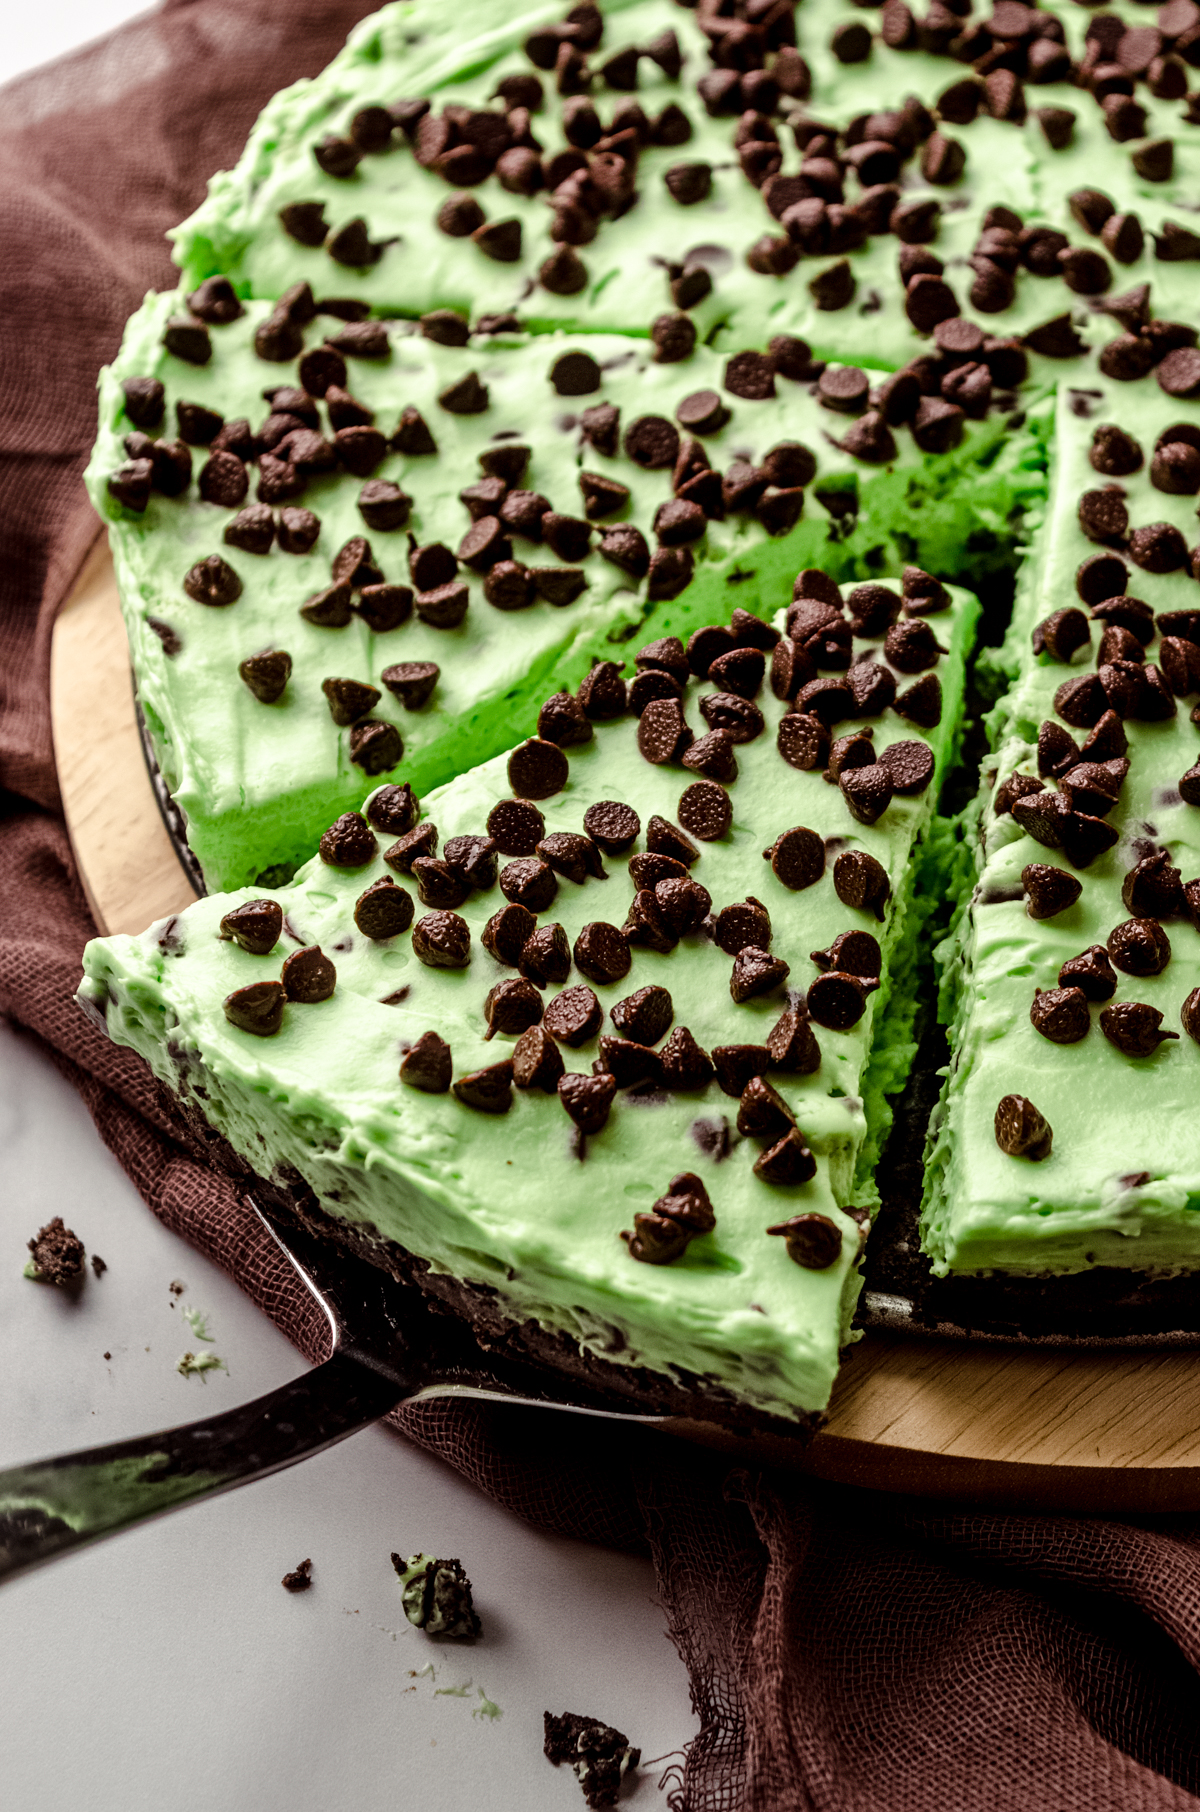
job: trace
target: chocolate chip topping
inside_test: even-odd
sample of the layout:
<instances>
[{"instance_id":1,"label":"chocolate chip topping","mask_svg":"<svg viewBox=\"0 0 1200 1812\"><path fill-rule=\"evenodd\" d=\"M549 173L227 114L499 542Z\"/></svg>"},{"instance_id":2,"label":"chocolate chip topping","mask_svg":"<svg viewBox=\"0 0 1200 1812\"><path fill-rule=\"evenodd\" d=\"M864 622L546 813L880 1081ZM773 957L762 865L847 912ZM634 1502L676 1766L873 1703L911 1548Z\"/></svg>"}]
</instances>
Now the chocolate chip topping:
<instances>
[{"instance_id":1,"label":"chocolate chip topping","mask_svg":"<svg viewBox=\"0 0 1200 1812\"><path fill-rule=\"evenodd\" d=\"M1160 850L1138 862L1125 876L1122 888L1122 897L1128 911L1136 918L1158 919L1186 910L1180 870L1172 864L1167 850Z\"/></svg>"},{"instance_id":2,"label":"chocolate chip topping","mask_svg":"<svg viewBox=\"0 0 1200 1812\"><path fill-rule=\"evenodd\" d=\"M1161 1011L1145 1003L1124 1001L1107 1006L1100 1013L1100 1027L1106 1038L1125 1055L1138 1058L1152 1056L1162 1041L1178 1040L1179 1034L1160 1030L1163 1016Z\"/></svg>"},{"instance_id":3,"label":"chocolate chip topping","mask_svg":"<svg viewBox=\"0 0 1200 1812\"><path fill-rule=\"evenodd\" d=\"M403 744L398 732L393 725L369 719L354 725L349 734L349 752L351 762L358 766L370 777L397 767L403 755Z\"/></svg>"},{"instance_id":4,"label":"chocolate chip topping","mask_svg":"<svg viewBox=\"0 0 1200 1812\"><path fill-rule=\"evenodd\" d=\"M682 705L678 698L653 698L646 706L639 721L637 736L638 748L645 760L656 765L661 765L677 760L693 740L693 733L684 718Z\"/></svg>"},{"instance_id":5,"label":"chocolate chip topping","mask_svg":"<svg viewBox=\"0 0 1200 1812\"><path fill-rule=\"evenodd\" d=\"M270 899L257 899L234 908L221 919L220 938L235 942L242 950L254 955L267 955L273 950L281 935L283 923L283 912L278 902Z\"/></svg>"},{"instance_id":6,"label":"chocolate chip topping","mask_svg":"<svg viewBox=\"0 0 1200 1812\"><path fill-rule=\"evenodd\" d=\"M431 662L419 661L396 663L384 669L381 675L384 685L409 710L417 710L427 703L433 692L440 674L438 664Z\"/></svg>"},{"instance_id":7,"label":"chocolate chip topping","mask_svg":"<svg viewBox=\"0 0 1200 1812\"><path fill-rule=\"evenodd\" d=\"M889 745L880 752L879 761L891 776L893 793L906 797L919 795L927 789L933 777L935 765L932 751L927 744L917 741L902 741Z\"/></svg>"},{"instance_id":8,"label":"chocolate chip topping","mask_svg":"<svg viewBox=\"0 0 1200 1812\"><path fill-rule=\"evenodd\" d=\"M260 703L273 704L283 695L292 671L291 655L282 650L271 650L247 658L239 666L239 676Z\"/></svg>"},{"instance_id":9,"label":"chocolate chip topping","mask_svg":"<svg viewBox=\"0 0 1200 1812\"><path fill-rule=\"evenodd\" d=\"M159 426L163 420L165 391L161 380L151 377L133 377L122 382L121 387L123 393L125 413L135 426L142 429L149 429Z\"/></svg>"},{"instance_id":10,"label":"chocolate chip topping","mask_svg":"<svg viewBox=\"0 0 1200 1812\"><path fill-rule=\"evenodd\" d=\"M557 880L550 866L535 856L527 856L510 861L499 873L500 890L510 902L522 905L535 914L547 910L557 896Z\"/></svg>"},{"instance_id":11,"label":"chocolate chip topping","mask_svg":"<svg viewBox=\"0 0 1200 1812\"><path fill-rule=\"evenodd\" d=\"M565 1066L559 1049L542 1024L532 1024L519 1038L512 1052L512 1079L516 1086L523 1089L536 1088L546 1093L556 1093L558 1080L564 1074Z\"/></svg>"},{"instance_id":12,"label":"chocolate chip topping","mask_svg":"<svg viewBox=\"0 0 1200 1812\"><path fill-rule=\"evenodd\" d=\"M704 435L718 432L729 418L729 412L716 390L701 390L685 396L677 406L675 412L677 422L691 434Z\"/></svg>"},{"instance_id":13,"label":"chocolate chip topping","mask_svg":"<svg viewBox=\"0 0 1200 1812\"><path fill-rule=\"evenodd\" d=\"M679 451L679 434L674 425L664 417L651 415L637 418L627 429L624 436L623 447L626 456L645 469L655 470L673 467Z\"/></svg>"},{"instance_id":14,"label":"chocolate chip topping","mask_svg":"<svg viewBox=\"0 0 1200 1812\"><path fill-rule=\"evenodd\" d=\"M809 988L806 1001L809 1016L818 1024L834 1030L845 1031L854 1026L862 1016L866 1005L866 993L862 979L855 975L837 970L831 970L817 976Z\"/></svg>"},{"instance_id":15,"label":"chocolate chip topping","mask_svg":"<svg viewBox=\"0 0 1200 1812\"><path fill-rule=\"evenodd\" d=\"M225 607L233 604L242 594L242 581L232 567L218 555L212 554L192 566L184 577L183 588L189 597L198 603L211 607Z\"/></svg>"},{"instance_id":16,"label":"chocolate chip topping","mask_svg":"<svg viewBox=\"0 0 1200 1812\"><path fill-rule=\"evenodd\" d=\"M830 1217L814 1212L807 1212L792 1217L767 1229L768 1234L785 1236L789 1258L803 1268L817 1271L829 1269L841 1256L842 1232ZM765 1180L779 1182L803 1179L785 1177L781 1175L768 1175ZM776 1171L783 1169L784 1159L782 1153L774 1162ZM796 1136L789 1135L794 1146Z\"/></svg>"},{"instance_id":17,"label":"chocolate chip topping","mask_svg":"<svg viewBox=\"0 0 1200 1812\"><path fill-rule=\"evenodd\" d=\"M718 914L714 931L715 942L727 955L735 956L746 946L754 946L767 950L773 937L770 917L765 907L756 898L750 897L745 901L727 906Z\"/></svg>"},{"instance_id":18,"label":"chocolate chip topping","mask_svg":"<svg viewBox=\"0 0 1200 1812\"><path fill-rule=\"evenodd\" d=\"M1064 1045L1080 1042L1090 1030L1090 1017L1087 998L1079 987L1060 988L1037 991L1030 1009L1030 1019L1035 1029L1051 1042Z\"/></svg>"},{"instance_id":19,"label":"chocolate chip topping","mask_svg":"<svg viewBox=\"0 0 1200 1812\"><path fill-rule=\"evenodd\" d=\"M1050 1156L1053 1135L1051 1127L1033 1103L1023 1096L1013 1094L1003 1097L997 1107L994 1120L995 1137L998 1146L1005 1154L1041 1162Z\"/></svg>"},{"instance_id":20,"label":"chocolate chip topping","mask_svg":"<svg viewBox=\"0 0 1200 1812\"><path fill-rule=\"evenodd\" d=\"M489 990L484 1003L484 1013L487 1025L484 1039L491 1039L496 1034L518 1036L542 1019L542 998L538 989L528 980L521 978L509 978L501 981Z\"/></svg>"},{"instance_id":21,"label":"chocolate chip topping","mask_svg":"<svg viewBox=\"0 0 1200 1812\"><path fill-rule=\"evenodd\" d=\"M557 1090L559 1098L571 1119L583 1134L599 1133L607 1122L617 1087L616 1077L606 1072L590 1075L568 1072L558 1079Z\"/></svg>"},{"instance_id":22,"label":"chocolate chip topping","mask_svg":"<svg viewBox=\"0 0 1200 1812\"><path fill-rule=\"evenodd\" d=\"M771 1067L786 1073L813 1074L820 1066L820 1051L805 1008L793 1006L785 1010L769 1034L767 1043Z\"/></svg>"},{"instance_id":23,"label":"chocolate chip topping","mask_svg":"<svg viewBox=\"0 0 1200 1812\"><path fill-rule=\"evenodd\" d=\"M582 884L588 878L606 879L606 873L601 862L599 849L590 837L571 832L555 832L540 840L535 854L558 873L577 884Z\"/></svg>"},{"instance_id":24,"label":"chocolate chip topping","mask_svg":"<svg viewBox=\"0 0 1200 1812\"><path fill-rule=\"evenodd\" d=\"M730 981L730 993L735 1002L741 1003L770 991L782 984L790 972L790 965L781 959L773 956L765 949L747 945L736 955Z\"/></svg>"},{"instance_id":25,"label":"chocolate chip topping","mask_svg":"<svg viewBox=\"0 0 1200 1812\"><path fill-rule=\"evenodd\" d=\"M1029 863L1022 869L1021 878L1026 897L1026 909L1029 917L1036 920L1049 919L1074 905L1081 895L1082 885L1076 878L1055 867L1040 863Z\"/></svg>"},{"instance_id":26,"label":"chocolate chip topping","mask_svg":"<svg viewBox=\"0 0 1200 1812\"><path fill-rule=\"evenodd\" d=\"M331 866L346 869L358 868L373 860L378 850L377 840L365 819L357 811L342 814L324 833L320 839L319 852L322 861Z\"/></svg>"},{"instance_id":27,"label":"chocolate chip topping","mask_svg":"<svg viewBox=\"0 0 1200 1812\"><path fill-rule=\"evenodd\" d=\"M489 814L486 825L488 836L493 839L500 853L509 856L530 856L534 854L537 844L545 834L545 819L536 806L522 798L497 802Z\"/></svg>"},{"instance_id":28,"label":"chocolate chip topping","mask_svg":"<svg viewBox=\"0 0 1200 1812\"><path fill-rule=\"evenodd\" d=\"M718 1084L724 1093L739 1100L749 1082L766 1071L770 1063L770 1051L766 1045L743 1043L715 1047L712 1054L712 1065Z\"/></svg>"},{"instance_id":29,"label":"chocolate chip topping","mask_svg":"<svg viewBox=\"0 0 1200 1812\"><path fill-rule=\"evenodd\" d=\"M795 1124L795 1118L790 1108L770 1083L762 1075L751 1078L740 1096L736 1129L744 1136L762 1137L774 1142L786 1134Z\"/></svg>"},{"instance_id":30,"label":"chocolate chip topping","mask_svg":"<svg viewBox=\"0 0 1200 1812\"><path fill-rule=\"evenodd\" d=\"M403 409L396 429L389 444L392 451L412 457L435 456L437 452L436 442L423 416L413 405L407 405Z\"/></svg>"},{"instance_id":31,"label":"chocolate chip topping","mask_svg":"<svg viewBox=\"0 0 1200 1812\"><path fill-rule=\"evenodd\" d=\"M413 828L419 815L419 803L408 782L401 785L388 785L380 788L367 802L365 812L368 821L377 829L391 835L402 836ZM435 829L433 849L437 850Z\"/></svg>"},{"instance_id":32,"label":"chocolate chip topping","mask_svg":"<svg viewBox=\"0 0 1200 1812\"><path fill-rule=\"evenodd\" d=\"M859 930L848 930L838 935L827 950L811 952L811 959L822 972L837 971L872 981L878 981L882 971L882 953L878 942L870 933Z\"/></svg>"},{"instance_id":33,"label":"chocolate chip topping","mask_svg":"<svg viewBox=\"0 0 1200 1812\"><path fill-rule=\"evenodd\" d=\"M1032 647L1035 654L1048 654L1055 662L1069 663L1076 651L1090 643L1090 630L1087 617L1077 607L1067 606L1054 611L1037 625L1032 633Z\"/></svg>"},{"instance_id":34,"label":"chocolate chip topping","mask_svg":"<svg viewBox=\"0 0 1200 1812\"><path fill-rule=\"evenodd\" d=\"M575 1049L597 1036L603 1020L603 1009L591 988L579 985L565 989L546 1004L543 1021L546 1030L559 1042Z\"/></svg>"},{"instance_id":35,"label":"chocolate chip topping","mask_svg":"<svg viewBox=\"0 0 1200 1812\"><path fill-rule=\"evenodd\" d=\"M595 721L605 721L624 715L626 708L626 692L619 665L610 661L597 663L581 684L577 696L586 716Z\"/></svg>"},{"instance_id":36,"label":"chocolate chip topping","mask_svg":"<svg viewBox=\"0 0 1200 1812\"><path fill-rule=\"evenodd\" d=\"M355 902L354 919L357 929L365 936L373 941L383 941L402 933L411 925L414 914L414 905L410 894L386 876L372 883ZM446 1086L450 1085L448 1072Z\"/></svg>"},{"instance_id":37,"label":"chocolate chip topping","mask_svg":"<svg viewBox=\"0 0 1200 1812\"><path fill-rule=\"evenodd\" d=\"M685 789L679 800L678 813L681 825L693 836L702 841L712 841L727 835L732 825L733 817L732 803L725 789L714 781L706 779L694 783Z\"/></svg>"},{"instance_id":38,"label":"chocolate chip topping","mask_svg":"<svg viewBox=\"0 0 1200 1812\"><path fill-rule=\"evenodd\" d=\"M890 804L895 789L890 769L880 761L858 767L844 769L838 776L838 784L852 817L859 822L869 825L876 823Z\"/></svg>"},{"instance_id":39,"label":"chocolate chip topping","mask_svg":"<svg viewBox=\"0 0 1200 1812\"><path fill-rule=\"evenodd\" d=\"M349 726L367 715L379 701L381 694L378 688L352 679L331 677L322 681L322 688L334 723L341 727Z\"/></svg>"},{"instance_id":40,"label":"chocolate chip topping","mask_svg":"<svg viewBox=\"0 0 1200 1812\"><path fill-rule=\"evenodd\" d=\"M319 537L321 525L320 520L312 511L297 507L285 507L280 512L277 532L279 545L282 551L289 554L301 556L308 553ZM242 511L236 521L241 522L256 510L261 510L264 506L256 505ZM225 539L230 540L228 527Z\"/></svg>"},{"instance_id":41,"label":"chocolate chip topping","mask_svg":"<svg viewBox=\"0 0 1200 1812\"><path fill-rule=\"evenodd\" d=\"M523 950L538 928L534 914L521 904L509 904L497 912L487 921L482 934L483 946L495 960L511 967L519 966Z\"/></svg>"},{"instance_id":42,"label":"chocolate chip topping","mask_svg":"<svg viewBox=\"0 0 1200 1812\"><path fill-rule=\"evenodd\" d=\"M469 926L456 912L447 910L438 910L425 915L414 924L412 935L413 952L424 965L435 968L464 968L469 964L471 942Z\"/></svg>"},{"instance_id":43,"label":"chocolate chip topping","mask_svg":"<svg viewBox=\"0 0 1200 1812\"><path fill-rule=\"evenodd\" d=\"M280 1030L286 997L283 986L277 980L251 983L234 991L226 997L223 1003L224 1016L235 1027L258 1036L272 1036Z\"/></svg>"},{"instance_id":44,"label":"chocolate chip topping","mask_svg":"<svg viewBox=\"0 0 1200 1812\"><path fill-rule=\"evenodd\" d=\"M1117 979L1107 952L1102 945L1092 945L1078 957L1065 961L1060 969L1058 979L1060 988L1074 987L1080 989L1089 1001L1098 1003L1110 1000L1116 991Z\"/></svg>"},{"instance_id":45,"label":"chocolate chip topping","mask_svg":"<svg viewBox=\"0 0 1200 1812\"><path fill-rule=\"evenodd\" d=\"M830 737L828 728L818 717L795 711L784 716L780 721L777 733L777 749L785 761L802 772L825 766L830 750Z\"/></svg>"},{"instance_id":46,"label":"chocolate chip topping","mask_svg":"<svg viewBox=\"0 0 1200 1812\"><path fill-rule=\"evenodd\" d=\"M1107 941L1107 950L1113 965L1124 973L1140 977L1156 975L1164 970L1171 958L1171 943L1163 927L1154 918L1131 918L1114 928Z\"/></svg>"},{"instance_id":47,"label":"chocolate chip topping","mask_svg":"<svg viewBox=\"0 0 1200 1812\"><path fill-rule=\"evenodd\" d=\"M343 628L351 621L352 609L352 592L349 584L344 582L334 584L311 596L300 609L299 614L307 621L318 627L327 628Z\"/></svg>"},{"instance_id":48,"label":"chocolate chip topping","mask_svg":"<svg viewBox=\"0 0 1200 1812\"><path fill-rule=\"evenodd\" d=\"M452 1074L452 1056L450 1046L433 1030L422 1033L403 1058L399 1071L400 1080L408 1086L430 1094L446 1093L450 1090Z\"/></svg>"},{"instance_id":49,"label":"chocolate chip topping","mask_svg":"<svg viewBox=\"0 0 1200 1812\"><path fill-rule=\"evenodd\" d=\"M1200 987L1190 993L1185 1000L1181 1009L1181 1021L1184 1030L1190 1038L1200 1044Z\"/></svg>"},{"instance_id":50,"label":"chocolate chip topping","mask_svg":"<svg viewBox=\"0 0 1200 1812\"><path fill-rule=\"evenodd\" d=\"M539 800L551 797L564 789L569 775L568 759L557 744L533 737L512 752L507 763L508 781L515 794L525 799Z\"/></svg>"},{"instance_id":51,"label":"chocolate chip topping","mask_svg":"<svg viewBox=\"0 0 1200 1812\"><path fill-rule=\"evenodd\" d=\"M508 1113L512 1105L512 1085L514 1078L514 1062L510 1059L465 1074L452 1083L452 1092L461 1103L478 1111L496 1115Z\"/></svg>"},{"instance_id":52,"label":"chocolate chip topping","mask_svg":"<svg viewBox=\"0 0 1200 1812\"><path fill-rule=\"evenodd\" d=\"M641 828L639 816L631 807L615 801L601 801L589 806L584 816L584 830L606 855L615 856L624 853L638 836Z\"/></svg>"},{"instance_id":53,"label":"chocolate chip topping","mask_svg":"<svg viewBox=\"0 0 1200 1812\"><path fill-rule=\"evenodd\" d=\"M450 909L462 904L471 889L461 874L450 868L444 860L429 856L420 856L413 860L410 872L417 885L419 899L422 905L435 908Z\"/></svg>"},{"instance_id":54,"label":"chocolate chip topping","mask_svg":"<svg viewBox=\"0 0 1200 1812\"><path fill-rule=\"evenodd\" d=\"M596 921L584 926L574 944L573 955L576 966L588 979L599 985L607 985L621 980L629 972L631 961L628 939L623 931L608 922Z\"/></svg>"},{"instance_id":55,"label":"chocolate chip topping","mask_svg":"<svg viewBox=\"0 0 1200 1812\"><path fill-rule=\"evenodd\" d=\"M703 775L707 780L730 784L737 779L738 769L733 740L725 730L713 730L696 739L684 752L681 762L689 771Z\"/></svg>"},{"instance_id":56,"label":"chocolate chip topping","mask_svg":"<svg viewBox=\"0 0 1200 1812\"><path fill-rule=\"evenodd\" d=\"M528 937L521 949L517 965L522 975L540 987L551 985L560 986L568 977L571 965L571 949L565 931L561 924L542 925Z\"/></svg>"},{"instance_id":57,"label":"chocolate chip topping","mask_svg":"<svg viewBox=\"0 0 1200 1812\"><path fill-rule=\"evenodd\" d=\"M281 979L284 991L289 1001L304 1004L315 1004L331 998L336 988L336 971L334 963L314 944L296 951L286 958L282 966Z\"/></svg>"}]
</instances>

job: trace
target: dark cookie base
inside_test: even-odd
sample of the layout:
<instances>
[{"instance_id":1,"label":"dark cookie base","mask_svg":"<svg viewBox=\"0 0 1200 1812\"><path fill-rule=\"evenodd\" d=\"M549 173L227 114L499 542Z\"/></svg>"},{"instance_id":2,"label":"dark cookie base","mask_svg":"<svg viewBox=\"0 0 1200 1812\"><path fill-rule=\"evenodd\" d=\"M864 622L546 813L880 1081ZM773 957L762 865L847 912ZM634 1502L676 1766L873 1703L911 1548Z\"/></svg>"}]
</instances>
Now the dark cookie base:
<instances>
[{"instance_id":1,"label":"dark cookie base","mask_svg":"<svg viewBox=\"0 0 1200 1812\"><path fill-rule=\"evenodd\" d=\"M567 1380L593 1402L626 1412L712 1424L737 1435L763 1435L806 1444L823 1418L799 1411L795 1421L772 1417L746 1404L718 1382L681 1370L673 1377L644 1367L618 1363L583 1348L564 1333L545 1328L534 1319L519 1321L507 1313L496 1289L433 1272L426 1261L384 1237L368 1224L348 1222L327 1214L303 1178L264 1177L253 1170L199 1112L159 1085L160 1103L178 1129L183 1143L281 1218L388 1273L399 1285L420 1290L427 1305L466 1324L487 1358L487 1369L502 1377L505 1360L545 1373L550 1395ZM625 1338L616 1328L610 1329L612 1352L620 1352Z\"/></svg>"}]
</instances>

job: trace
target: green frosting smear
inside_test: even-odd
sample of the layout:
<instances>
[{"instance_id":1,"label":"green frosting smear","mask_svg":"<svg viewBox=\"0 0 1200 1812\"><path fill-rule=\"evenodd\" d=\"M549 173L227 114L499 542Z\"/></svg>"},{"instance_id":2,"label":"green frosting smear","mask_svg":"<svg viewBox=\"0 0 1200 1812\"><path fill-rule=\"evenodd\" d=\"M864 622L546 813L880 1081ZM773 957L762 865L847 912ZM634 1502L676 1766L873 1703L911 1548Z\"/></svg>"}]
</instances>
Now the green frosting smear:
<instances>
[{"instance_id":1,"label":"green frosting smear","mask_svg":"<svg viewBox=\"0 0 1200 1812\"><path fill-rule=\"evenodd\" d=\"M515 975L484 950L482 928L505 900L496 886L458 907L472 934L468 968L429 969L414 957L410 932L377 944L355 931L354 902L389 870L381 855L351 872L314 860L277 896L286 916L283 942L265 959L219 937L220 919L252 891L202 899L170 926L90 944L83 992L106 1009L109 1035L139 1051L183 1102L199 1109L254 1169L299 1171L329 1215L369 1225L450 1276L491 1287L508 1315L535 1318L609 1360L714 1382L755 1407L784 1417L825 1407L859 1287L860 1213L875 1201L870 1153L887 1127L883 1094L911 1059L911 951L925 905L915 897L914 846L928 836L941 775L954 754L965 668L978 608L972 595L952 590L948 609L928 619L946 652L936 663L945 703L940 725L924 732L888 710L874 722L877 751L901 741L929 743L937 774L922 794L895 798L874 826L854 821L838 787L784 762L775 744L782 707L764 691L765 733L737 747L731 832L700 847L691 873L710 893L715 913L754 894L770 914L773 953L791 966L786 987L806 990L819 972L811 957L847 930L871 931L882 947L883 983L848 1030L815 1026L822 1061L810 1076L770 1071L817 1160L816 1176L803 1186L772 1187L752 1171L762 1142L736 1132L738 1105L713 1082L697 1092L619 1091L604 1129L582 1142L555 1096L517 1089L510 1112L496 1118L399 1082L400 1056L430 1029L450 1043L455 1077L509 1056L514 1038L485 1039L488 989ZM665 954L638 947L625 979L595 988L609 1033L613 1005L650 983L670 991L675 1026L687 1026L702 1047L763 1042L789 1001L784 988L737 1005L730 994L731 959L701 930ZM567 786L542 804L547 832L580 831L589 804L617 799L638 812L643 852L652 815L677 823L680 795L695 776L679 766L654 766L638 752L636 719L597 725L594 740L570 750ZM337 968L336 992L320 1005L288 1005L278 1035L259 1039L229 1024L221 1004L234 989L276 976L290 950L317 943ZM686 1170L703 1177L717 1224L668 1265L635 1262L619 1236ZM540 922L561 924L571 946L589 922L623 923L633 894L626 855L605 859L606 879L562 879ZM506 757L498 757L429 795L423 808L442 838L482 833L494 805L511 797ZM831 874L837 854L866 850L886 868L893 894L884 919L840 903ZM809 1209L828 1216L843 1237L837 1259L819 1272L796 1264L768 1226ZM826 842L825 875L801 891L788 890L762 856L782 832L800 824ZM599 1049L596 1039L561 1049L567 1070L588 1074ZM686 716L698 731L709 683L688 682ZM882 657L882 642L855 640L855 651Z\"/></svg>"}]
</instances>

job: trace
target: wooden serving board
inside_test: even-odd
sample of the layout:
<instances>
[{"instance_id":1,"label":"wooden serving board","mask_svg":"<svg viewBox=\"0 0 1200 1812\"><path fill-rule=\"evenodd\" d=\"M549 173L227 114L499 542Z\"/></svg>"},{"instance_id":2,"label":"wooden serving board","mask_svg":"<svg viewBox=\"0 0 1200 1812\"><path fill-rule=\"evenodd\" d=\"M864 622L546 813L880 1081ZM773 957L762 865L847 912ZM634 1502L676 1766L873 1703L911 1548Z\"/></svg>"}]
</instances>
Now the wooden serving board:
<instances>
[{"instance_id":1,"label":"wooden serving board","mask_svg":"<svg viewBox=\"0 0 1200 1812\"><path fill-rule=\"evenodd\" d=\"M1005 1347L872 1333L852 1351L835 1391L826 1428L800 1457L791 1442L745 1444L709 1426L675 1424L675 1433L754 1458L801 1467L823 1479L907 1493L1033 1509L1139 1514L1200 1510L1200 1351ZM59 616L52 646L51 689L55 749L68 829L99 930L135 933L157 918L183 910L195 896L164 826L144 758L134 708L127 647L111 560L102 537Z\"/></svg>"}]
</instances>

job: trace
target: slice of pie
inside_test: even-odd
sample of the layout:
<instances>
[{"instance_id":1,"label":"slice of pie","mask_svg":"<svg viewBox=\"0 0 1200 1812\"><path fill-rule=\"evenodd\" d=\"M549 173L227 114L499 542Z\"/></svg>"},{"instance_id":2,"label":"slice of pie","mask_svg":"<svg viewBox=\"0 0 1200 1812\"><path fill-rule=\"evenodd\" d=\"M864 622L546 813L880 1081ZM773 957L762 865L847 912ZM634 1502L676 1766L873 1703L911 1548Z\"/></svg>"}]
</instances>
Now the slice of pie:
<instances>
[{"instance_id":1,"label":"slice of pie","mask_svg":"<svg viewBox=\"0 0 1200 1812\"><path fill-rule=\"evenodd\" d=\"M318 854L286 888L214 895L141 935L91 943L81 998L102 1013L110 1036L136 1049L222 1162L358 1253L409 1277L465 1314L488 1340L545 1358L653 1408L719 1417L806 1420L825 1408L854 1306L888 1102L912 1055L915 947L939 891L935 809L941 777L954 752L976 600L918 575L838 591L824 573L807 571L777 628L750 614L644 646L627 664L599 663L577 691L545 700L532 737L417 802L408 787L386 784L326 829Z\"/></svg>"}]
</instances>

